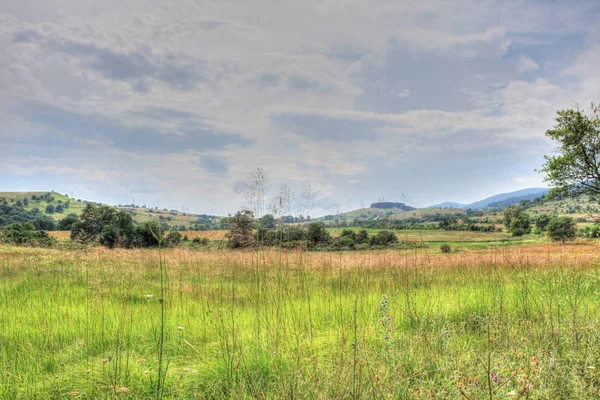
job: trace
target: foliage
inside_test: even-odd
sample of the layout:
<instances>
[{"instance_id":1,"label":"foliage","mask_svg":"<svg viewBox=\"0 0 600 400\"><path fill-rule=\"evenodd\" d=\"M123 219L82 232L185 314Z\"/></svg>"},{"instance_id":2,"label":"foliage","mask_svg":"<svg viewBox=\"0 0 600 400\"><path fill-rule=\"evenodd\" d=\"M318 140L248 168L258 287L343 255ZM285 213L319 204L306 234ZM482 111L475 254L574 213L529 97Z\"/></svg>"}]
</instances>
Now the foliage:
<instances>
[{"instance_id":1,"label":"foliage","mask_svg":"<svg viewBox=\"0 0 600 400\"><path fill-rule=\"evenodd\" d=\"M307 237L307 241L310 247L312 247L320 245L327 244L331 241L331 237L329 233L323 224L315 222L308 223Z\"/></svg>"},{"instance_id":2,"label":"foliage","mask_svg":"<svg viewBox=\"0 0 600 400\"><path fill-rule=\"evenodd\" d=\"M37 230L33 224L28 222L22 222L20 223L13 223L6 226L0 231L0 242L11 244L22 245L46 247L52 245L56 242L55 239L51 238L46 231L41 230Z\"/></svg>"},{"instance_id":3,"label":"foliage","mask_svg":"<svg viewBox=\"0 0 600 400\"><path fill-rule=\"evenodd\" d=\"M443 253L450 253L451 251L451 247L450 245L445 243L440 246L440 251Z\"/></svg>"},{"instance_id":4,"label":"foliage","mask_svg":"<svg viewBox=\"0 0 600 400\"><path fill-rule=\"evenodd\" d=\"M54 214L55 212L55 208L52 204L48 204L45 209L45 213L48 214Z\"/></svg>"},{"instance_id":5,"label":"foliage","mask_svg":"<svg viewBox=\"0 0 600 400\"><path fill-rule=\"evenodd\" d=\"M56 230L56 222L50 217L43 214L36 207L32 210L26 210L22 207L16 206L11 206L7 204L0 204L0 228L16 222L29 222L33 224L37 230L46 230L51 231Z\"/></svg>"},{"instance_id":6,"label":"foliage","mask_svg":"<svg viewBox=\"0 0 600 400\"><path fill-rule=\"evenodd\" d=\"M513 236L521 236L527 234L531 232L531 221L529 215L525 212L521 206L509 206L504 211L504 223Z\"/></svg>"},{"instance_id":7,"label":"foliage","mask_svg":"<svg viewBox=\"0 0 600 400\"><path fill-rule=\"evenodd\" d=\"M88 203L81 214L80 220L72 223L71 232L71 239L77 242L84 243L89 243L96 242L109 248L118 247L128 248L131 247L143 247L156 246L165 233L165 227L155 221L149 221L137 226L134 225L132 217L128 212L118 210L108 206L98 206ZM165 245L173 245L179 242L181 238L179 233L166 236Z\"/></svg>"},{"instance_id":8,"label":"foliage","mask_svg":"<svg viewBox=\"0 0 600 400\"><path fill-rule=\"evenodd\" d=\"M251 247L256 244L256 239L253 234L253 230L255 227L255 221L253 212L249 210L243 210L237 212L235 215L229 218L229 223L230 231L227 235L228 243L230 248L240 248Z\"/></svg>"},{"instance_id":9,"label":"foliage","mask_svg":"<svg viewBox=\"0 0 600 400\"><path fill-rule=\"evenodd\" d=\"M548 224L552 218L552 216L546 213L544 213L537 215L534 219L534 220L536 227L542 231L545 231Z\"/></svg>"},{"instance_id":10,"label":"foliage","mask_svg":"<svg viewBox=\"0 0 600 400\"><path fill-rule=\"evenodd\" d=\"M555 217L548 223L547 228L548 236L555 241L561 241L564 243L575 239L577 231L577 226L575 222L572 218L568 217Z\"/></svg>"},{"instance_id":11,"label":"foliage","mask_svg":"<svg viewBox=\"0 0 600 400\"><path fill-rule=\"evenodd\" d=\"M58 223L57 229L61 231L69 231L72 229L72 225L80 220L78 215L73 213L69 213L65 218L61 219Z\"/></svg>"},{"instance_id":12,"label":"foliage","mask_svg":"<svg viewBox=\"0 0 600 400\"><path fill-rule=\"evenodd\" d=\"M595 201L600 203L600 106L592 104L590 111L587 115L577 109L562 110L557 112L556 125L551 129L546 131L546 135L558 144L558 155L552 156L545 156L545 162L541 171L546 173L545 180L553 185L554 189L550 192L549 196L576 197L583 194L587 195Z\"/></svg>"},{"instance_id":13,"label":"foliage","mask_svg":"<svg viewBox=\"0 0 600 400\"><path fill-rule=\"evenodd\" d=\"M380 230L375 236L371 237L370 242L371 246L381 246L385 247L398 242L398 238L394 232L386 230Z\"/></svg>"}]
</instances>

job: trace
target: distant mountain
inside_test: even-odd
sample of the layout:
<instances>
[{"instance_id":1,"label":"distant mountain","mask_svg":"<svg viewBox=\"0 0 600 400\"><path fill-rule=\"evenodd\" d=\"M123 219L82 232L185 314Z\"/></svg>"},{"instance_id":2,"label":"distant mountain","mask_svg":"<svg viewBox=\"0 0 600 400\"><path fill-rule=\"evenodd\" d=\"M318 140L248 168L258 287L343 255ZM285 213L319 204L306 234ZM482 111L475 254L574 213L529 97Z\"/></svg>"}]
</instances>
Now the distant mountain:
<instances>
[{"instance_id":1,"label":"distant mountain","mask_svg":"<svg viewBox=\"0 0 600 400\"><path fill-rule=\"evenodd\" d=\"M532 200L538 197L546 195L550 189L546 188L529 188L512 192L499 194L481 200L470 204L466 204L451 202L446 202L426 207L429 208L456 208L477 210L487 208L502 208L513 204L517 204L522 200Z\"/></svg>"},{"instance_id":2,"label":"distant mountain","mask_svg":"<svg viewBox=\"0 0 600 400\"><path fill-rule=\"evenodd\" d=\"M415 208L407 205L403 203L397 202L379 202L375 203L371 203L370 208L381 209L398 209L406 211L411 211L417 209Z\"/></svg>"},{"instance_id":3,"label":"distant mountain","mask_svg":"<svg viewBox=\"0 0 600 400\"><path fill-rule=\"evenodd\" d=\"M462 208L466 205L465 204L454 202L443 202L443 203L432 205L425 208Z\"/></svg>"},{"instance_id":4,"label":"distant mountain","mask_svg":"<svg viewBox=\"0 0 600 400\"><path fill-rule=\"evenodd\" d=\"M512 197L498 202L490 203L487 208L498 208L500 209L519 204L522 201L527 201L525 200L531 201L535 199L540 197L545 196L546 193L534 193L534 194Z\"/></svg>"},{"instance_id":5,"label":"distant mountain","mask_svg":"<svg viewBox=\"0 0 600 400\"><path fill-rule=\"evenodd\" d=\"M549 189L547 188L530 188L512 192L499 194L464 206L461 208L467 209L471 209L476 210L493 207L498 207L491 204L496 204L504 201L510 199L516 198L529 199L533 199L544 195L548 193Z\"/></svg>"}]
</instances>

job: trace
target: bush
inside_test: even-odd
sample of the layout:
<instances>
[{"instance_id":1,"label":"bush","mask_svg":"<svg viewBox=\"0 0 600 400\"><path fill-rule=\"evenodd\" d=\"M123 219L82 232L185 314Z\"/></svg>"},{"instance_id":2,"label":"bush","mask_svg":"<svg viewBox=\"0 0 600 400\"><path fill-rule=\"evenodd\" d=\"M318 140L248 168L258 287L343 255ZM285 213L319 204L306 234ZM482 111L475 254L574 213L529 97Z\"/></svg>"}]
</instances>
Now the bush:
<instances>
[{"instance_id":1,"label":"bush","mask_svg":"<svg viewBox=\"0 0 600 400\"><path fill-rule=\"evenodd\" d=\"M252 233L255 226L254 214L248 210L243 210L238 212L233 216L229 218L230 232L227 234L228 244L230 248L240 248L251 247L256 244L256 240Z\"/></svg>"},{"instance_id":2,"label":"bush","mask_svg":"<svg viewBox=\"0 0 600 400\"><path fill-rule=\"evenodd\" d=\"M373 246L388 246L391 244L398 242L398 238L394 232L386 230L380 230L375 236L371 237L370 244Z\"/></svg>"},{"instance_id":3,"label":"bush","mask_svg":"<svg viewBox=\"0 0 600 400\"><path fill-rule=\"evenodd\" d=\"M64 218L58 222L58 230L65 231L70 231L74 223L78 222L79 221L79 217L75 214L74 213L70 213Z\"/></svg>"},{"instance_id":4,"label":"bush","mask_svg":"<svg viewBox=\"0 0 600 400\"><path fill-rule=\"evenodd\" d=\"M0 241L10 244L36 246L47 247L56 243L55 239L50 237L46 231L40 230L35 230L35 226L33 224L25 222L26 223L14 223L7 226L0 232Z\"/></svg>"},{"instance_id":5,"label":"bush","mask_svg":"<svg viewBox=\"0 0 600 400\"><path fill-rule=\"evenodd\" d=\"M48 204L45 210L46 215L47 214L54 214L55 210L55 208L52 204Z\"/></svg>"},{"instance_id":6,"label":"bush","mask_svg":"<svg viewBox=\"0 0 600 400\"><path fill-rule=\"evenodd\" d=\"M451 251L451 246L447 244L442 244L440 247L440 251L443 253L450 253Z\"/></svg>"},{"instance_id":7,"label":"bush","mask_svg":"<svg viewBox=\"0 0 600 400\"><path fill-rule=\"evenodd\" d=\"M555 241L561 241L564 243L575 239L577 231L577 226L573 218L567 217L555 217L548 223L547 228L548 236Z\"/></svg>"},{"instance_id":8,"label":"bush","mask_svg":"<svg viewBox=\"0 0 600 400\"><path fill-rule=\"evenodd\" d=\"M329 233L326 229L324 225L319 223L313 222L308 225L307 236L307 240L310 246L325 245L331 243L331 237Z\"/></svg>"},{"instance_id":9,"label":"bush","mask_svg":"<svg viewBox=\"0 0 600 400\"><path fill-rule=\"evenodd\" d=\"M368 236L368 232L364 229L363 229L358 232L358 233L355 240L357 244L369 243L368 242L369 238Z\"/></svg>"}]
</instances>

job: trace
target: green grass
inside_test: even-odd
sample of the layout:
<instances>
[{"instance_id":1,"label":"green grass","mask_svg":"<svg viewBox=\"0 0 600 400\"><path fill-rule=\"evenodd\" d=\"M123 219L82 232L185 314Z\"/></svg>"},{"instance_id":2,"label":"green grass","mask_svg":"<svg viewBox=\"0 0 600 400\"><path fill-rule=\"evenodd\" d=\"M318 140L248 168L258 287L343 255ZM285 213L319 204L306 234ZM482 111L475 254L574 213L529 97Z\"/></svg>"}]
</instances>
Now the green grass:
<instances>
[{"instance_id":1,"label":"green grass","mask_svg":"<svg viewBox=\"0 0 600 400\"><path fill-rule=\"evenodd\" d=\"M180 248L165 251L165 324L161 325L160 280L157 250L108 250L70 251L0 247L0 398L156 398L159 336L163 326L166 373L163 398L472 398L597 398L599 394L600 346L600 272L592 256L596 250L588 246L553 246L441 255L421 251L346 253L288 253L270 250L254 252L195 252Z\"/></svg>"}]
</instances>

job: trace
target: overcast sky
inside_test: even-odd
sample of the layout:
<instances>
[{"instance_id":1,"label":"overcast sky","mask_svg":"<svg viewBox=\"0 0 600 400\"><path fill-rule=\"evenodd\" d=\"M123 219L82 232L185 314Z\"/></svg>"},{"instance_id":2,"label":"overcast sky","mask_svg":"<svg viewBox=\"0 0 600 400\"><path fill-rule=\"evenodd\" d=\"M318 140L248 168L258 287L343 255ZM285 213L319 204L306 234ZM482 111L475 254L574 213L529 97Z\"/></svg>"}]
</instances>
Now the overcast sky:
<instances>
[{"instance_id":1,"label":"overcast sky","mask_svg":"<svg viewBox=\"0 0 600 400\"><path fill-rule=\"evenodd\" d=\"M422 206L445 201L471 202L496 193L542 185L542 177L535 171L554 147L543 133L553 125L554 111L600 100L600 1L388 1L366 0L276 1L0 0L0 190L53 190L108 203L135 203L215 214L234 212L244 203L240 189L249 172L259 166L268 172L274 189L285 182L298 194L309 183L319 191L320 213L349 209L382 198L398 202L403 193L409 205Z\"/></svg>"}]
</instances>

